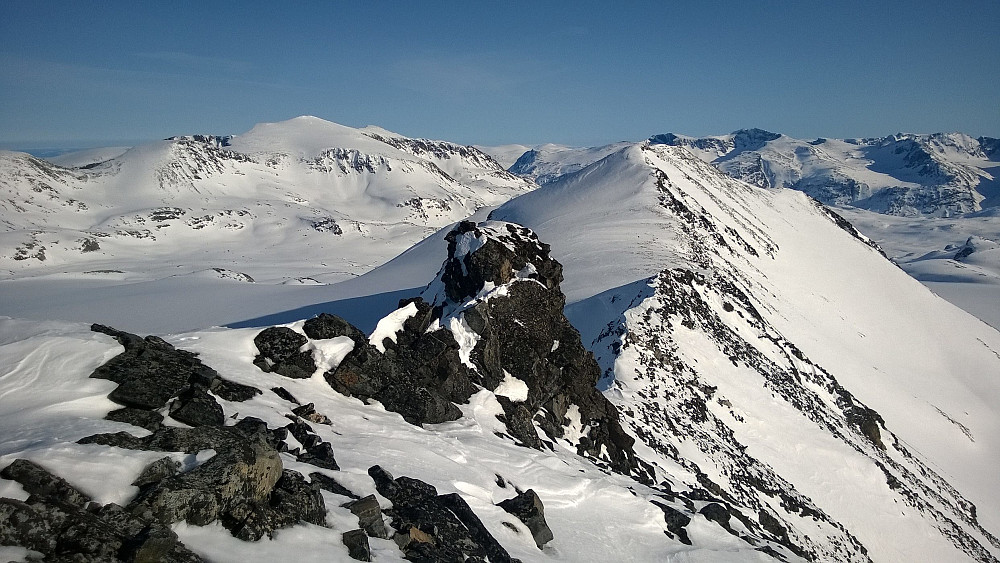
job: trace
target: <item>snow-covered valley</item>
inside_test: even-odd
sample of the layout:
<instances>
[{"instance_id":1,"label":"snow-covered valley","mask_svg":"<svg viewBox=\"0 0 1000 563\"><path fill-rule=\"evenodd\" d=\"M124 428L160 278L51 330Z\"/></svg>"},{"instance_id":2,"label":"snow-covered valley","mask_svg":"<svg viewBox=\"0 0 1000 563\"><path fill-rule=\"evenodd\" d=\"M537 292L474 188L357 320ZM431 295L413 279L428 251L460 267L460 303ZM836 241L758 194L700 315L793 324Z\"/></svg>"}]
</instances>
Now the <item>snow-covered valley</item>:
<instances>
[{"instance_id":1,"label":"snow-covered valley","mask_svg":"<svg viewBox=\"0 0 1000 563\"><path fill-rule=\"evenodd\" d=\"M931 293L965 285L1000 289L1000 232L989 192L960 217L886 215L855 208L829 208L796 190L732 178L693 138L626 143L578 152L551 145L530 150L507 171L482 150L300 118L229 137L186 137L136 148L80 168L62 168L16 152L0 154L4 191L0 339L0 510L0 555L16 560L38 556L136 560L156 554L173 561L351 560L398 561L1000 561L1000 414L1000 331ZM509 162L519 147L505 147L501 157Z\"/></svg>"}]
</instances>

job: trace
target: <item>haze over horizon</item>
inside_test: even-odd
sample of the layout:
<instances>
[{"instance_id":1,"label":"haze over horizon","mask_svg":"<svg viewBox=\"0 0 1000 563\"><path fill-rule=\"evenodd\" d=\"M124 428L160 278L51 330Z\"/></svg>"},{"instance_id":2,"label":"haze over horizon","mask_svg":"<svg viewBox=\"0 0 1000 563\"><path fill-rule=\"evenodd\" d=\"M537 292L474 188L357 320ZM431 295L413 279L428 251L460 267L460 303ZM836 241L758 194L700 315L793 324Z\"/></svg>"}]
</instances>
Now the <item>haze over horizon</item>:
<instances>
[{"instance_id":1,"label":"haze over horizon","mask_svg":"<svg viewBox=\"0 0 1000 563\"><path fill-rule=\"evenodd\" d=\"M571 5L506 2L365 5L321 4L284 11L260 2L208 6L114 3L95 5L48 1L8 4L0 28L5 39L0 51L0 148L75 147L127 144L185 134L240 134L256 124L310 115L354 127L374 124L406 135L482 145L557 143L591 146L671 131L696 136L720 134L754 126L801 138L882 136L898 132L957 132L1000 137L1000 115L996 82L1000 74L1000 57L993 56L1000 2L965 0L945 4L933 1L829 4L773 2L750 6L734 2L671 4L577 2Z\"/></svg>"}]
</instances>

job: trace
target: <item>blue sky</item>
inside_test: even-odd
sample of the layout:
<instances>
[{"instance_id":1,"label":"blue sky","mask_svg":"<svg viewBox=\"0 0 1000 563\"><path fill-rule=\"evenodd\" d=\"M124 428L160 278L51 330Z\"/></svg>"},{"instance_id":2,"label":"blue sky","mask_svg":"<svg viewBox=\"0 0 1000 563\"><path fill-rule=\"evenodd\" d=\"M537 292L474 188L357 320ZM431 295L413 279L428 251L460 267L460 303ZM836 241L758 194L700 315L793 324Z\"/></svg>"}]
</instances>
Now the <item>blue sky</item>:
<instances>
[{"instance_id":1,"label":"blue sky","mask_svg":"<svg viewBox=\"0 0 1000 563\"><path fill-rule=\"evenodd\" d=\"M356 127L373 123L406 135L482 144L557 142L582 146L641 139L656 133L719 134L745 127L760 127L802 138L872 136L899 132L963 131L975 135L1000 136L1000 4L997 0L728 2L546 2L469 1L455 2L58 2L9 0L0 4L0 147L79 146L127 143L179 134L244 132L257 123L308 114Z\"/></svg>"}]
</instances>

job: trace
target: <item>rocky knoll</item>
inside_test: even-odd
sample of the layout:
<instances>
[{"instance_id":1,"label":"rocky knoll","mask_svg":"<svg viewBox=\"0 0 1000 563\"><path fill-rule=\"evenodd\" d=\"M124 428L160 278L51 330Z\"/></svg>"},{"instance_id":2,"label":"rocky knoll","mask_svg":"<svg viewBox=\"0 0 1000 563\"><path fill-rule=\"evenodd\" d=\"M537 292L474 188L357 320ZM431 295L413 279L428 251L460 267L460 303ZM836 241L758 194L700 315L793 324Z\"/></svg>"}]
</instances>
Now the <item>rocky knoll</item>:
<instances>
[{"instance_id":1,"label":"rocky knoll","mask_svg":"<svg viewBox=\"0 0 1000 563\"><path fill-rule=\"evenodd\" d=\"M560 289L562 267L529 229L502 222L460 223L447 236L448 256L437 277L419 298L404 300L390 317L397 325L368 337L347 322L329 314L308 321L303 330L312 337L349 337L355 346L338 365L323 375L334 390L363 400L374 399L413 424L439 423L459 418L462 412L456 405L465 403L481 387L495 392L504 412L503 419L512 438L531 448L553 447L556 440L564 440L579 452L612 469L648 481L652 475L631 449L634 441L622 428L615 407L595 388L601 370L562 311L566 300ZM279 365L281 358L292 358L307 341L276 332L272 327L259 334L258 348L269 350L269 355L257 357L256 365Z\"/></svg>"}]
</instances>

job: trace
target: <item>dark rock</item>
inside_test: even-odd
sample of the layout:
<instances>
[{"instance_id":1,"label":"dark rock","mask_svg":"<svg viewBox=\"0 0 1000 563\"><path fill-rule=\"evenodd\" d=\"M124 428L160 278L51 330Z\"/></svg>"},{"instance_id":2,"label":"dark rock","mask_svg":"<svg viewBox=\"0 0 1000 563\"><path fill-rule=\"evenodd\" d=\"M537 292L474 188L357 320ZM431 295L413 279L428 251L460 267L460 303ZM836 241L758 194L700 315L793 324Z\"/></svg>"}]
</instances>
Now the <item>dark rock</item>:
<instances>
[{"instance_id":1,"label":"dark rock","mask_svg":"<svg viewBox=\"0 0 1000 563\"><path fill-rule=\"evenodd\" d=\"M685 529L692 519L689 516L665 504L654 501L653 504L660 508L663 512L665 522L669 531L683 543L687 545L693 545Z\"/></svg>"},{"instance_id":2,"label":"dark rock","mask_svg":"<svg viewBox=\"0 0 1000 563\"><path fill-rule=\"evenodd\" d=\"M782 525L778 519L762 508L758 513L758 520L762 528L773 535L782 543L788 543L788 538L787 529Z\"/></svg>"},{"instance_id":3,"label":"dark rock","mask_svg":"<svg viewBox=\"0 0 1000 563\"><path fill-rule=\"evenodd\" d=\"M437 496L437 490L431 485L419 480L408 477L393 478L389 472L377 465L369 468L368 473L375 483L377 491L384 497L391 501L395 508L403 507L419 503Z\"/></svg>"},{"instance_id":4,"label":"dark rock","mask_svg":"<svg viewBox=\"0 0 1000 563\"><path fill-rule=\"evenodd\" d=\"M377 490L384 497L391 500L392 497L395 496L395 487L394 476L378 464L369 468L367 472L374 482Z\"/></svg>"},{"instance_id":5,"label":"dark rock","mask_svg":"<svg viewBox=\"0 0 1000 563\"><path fill-rule=\"evenodd\" d=\"M497 398L505 413L500 419L507 427L510 433L520 444L530 448L540 449L542 444L535 427L532 421L533 417L533 413L521 403L515 403L506 397L498 396Z\"/></svg>"},{"instance_id":6,"label":"dark rock","mask_svg":"<svg viewBox=\"0 0 1000 563\"><path fill-rule=\"evenodd\" d=\"M311 353L307 351L300 351L301 347L309 342L305 336L287 327L269 327L255 337L254 342L259 352L253 363L266 372L274 372L292 378L310 378L317 369Z\"/></svg>"},{"instance_id":7,"label":"dark rock","mask_svg":"<svg viewBox=\"0 0 1000 563\"><path fill-rule=\"evenodd\" d=\"M222 523L235 537L250 541L256 541L278 529L288 527L300 522L307 522L325 527L326 507L318 486L307 482L299 473L289 470L284 470L280 478L275 484L266 502L249 503L231 511L222 518Z\"/></svg>"},{"instance_id":8,"label":"dark rock","mask_svg":"<svg viewBox=\"0 0 1000 563\"><path fill-rule=\"evenodd\" d=\"M314 472L309 474L311 482L317 484L317 486L332 493L354 499L358 499L360 497L342 485L333 478L318 472Z\"/></svg>"},{"instance_id":9,"label":"dark rock","mask_svg":"<svg viewBox=\"0 0 1000 563\"><path fill-rule=\"evenodd\" d=\"M395 478L379 466L374 466L368 470L380 494L393 502L393 507L388 512L392 518L392 527L398 531L393 538L408 559L415 561L449 562L480 558L496 563L513 561L507 552L492 536L464 500L457 494L437 495L436 489L430 484L408 477Z\"/></svg>"},{"instance_id":10,"label":"dark rock","mask_svg":"<svg viewBox=\"0 0 1000 563\"><path fill-rule=\"evenodd\" d=\"M538 448L542 443L535 429L536 423L552 441L564 437L564 427L570 422L570 410L574 405L587 434L575 446L579 454L598 459L606 455L613 470L634 476L648 483L651 479L651 470L636 457L632 448L634 441L621 426L617 410L596 388L601 371L592 354L583 347L579 334L563 314L565 298L561 291L562 266L549 256L549 246L539 241L529 229L511 224L475 224L463 221L447 235L449 257L442 268L441 279L444 285L444 295L435 297L435 305L460 312L465 322L480 337L470 357L487 389L494 389L510 374L525 382L528 388L527 401L501 400L509 433L522 444ZM470 307L464 304L478 295L488 283L507 286L505 295L479 301Z\"/></svg>"},{"instance_id":11,"label":"dark rock","mask_svg":"<svg viewBox=\"0 0 1000 563\"><path fill-rule=\"evenodd\" d=\"M389 535L384 522L381 509L377 500L373 494L368 496L348 503L343 506L349 509L359 519L359 526L370 536L384 539L388 539Z\"/></svg>"},{"instance_id":12,"label":"dark rock","mask_svg":"<svg viewBox=\"0 0 1000 563\"><path fill-rule=\"evenodd\" d=\"M707 519L715 522L727 530L731 530L729 522L731 517L730 511L721 504L712 502L706 505L698 511Z\"/></svg>"},{"instance_id":13,"label":"dark rock","mask_svg":"<svg viewBox=\"0 0 1000 563\"><path fill-rule=\"evenodd\" d=\"M210 391L225 400L235 402L241 402L252 399L254 397L261 394L261 390L251 386L237 383L219 377L211 384Z\"/></svg>"},{"instance_id":14,"label":"dark rock","mask_svg":"<svg viewBox=\"0 0 1000 563\"><path fill-rule=\"evenodd\" d=\"M55 500L32 497L27 503L5 498L0 499L0 545L17 545L42 553L47 561L101 562L112 561L194 563L202 560L181 544L176 535L167 528L149 525L134 518L118 505L110 504L92 511Z\"/></svg>"},{"instance_id":15,"label":"dark rock","mask_svg":"<svg viewBox=\"0 0 1000 563\"><path fill-rule=\"evenodd\" d=\"M513 498L503 501L497 505L519 519L528 527L539 550L554 537L544 518L544 508L541 500L531 488Z\"/></svg>"},{"instance_id":16,"label":"dark rock","mask_svg":"<svg viewBox=\"0 0 1000 563\"><path fill-rule=\"evenodd\" d=\"M313 403L309 403L292 409L292 413L306 420L320 424L328 425L332 424L328 417L316 411Z\"/></svg>"},{"instance_id":17,"label":"dark rock","mask_svg":"<svg viewBox=\"0 0 1000 563\"><path fill-rule=\"evenodd\" d=\"M119 422L123 422L152 431L156 430L162 425L163 416L157 412L148 410L129 407L126 407L109 412L105 417L105 419Z\"/></svg>"},{"instance_id":18,"label":"dark rock","mask_svg":"<svg viewBox=\"0 0 1000 563\"><path fill-rule=\"evenodd\" d=\"M178 473L181 467L180 463L169 457L164 457L147 466L132 483L133 486L143 487L161 481Z\"/></svg>"},{"instance_id":19,"label":"dark rock","mask_svg":"<svg viewBox=\"0 0 1000 563\"><path fill-rule=\"evenodd\" d=\"M294 422L285 426L285 427L304 448L308 449L321 443L321 438L317 435L313 433L311 428L307 423L301 422Z\"/></svg>"},{"instance_id":20,"label":"dark rock","mask_svg":"<svg viewBox=\"0 0 1000 563\"><path fill-rule=\"evenodd\" d=\"M130 552L124 553L123 559L139 563L155 563L159 562L182 563L193 563L203 561L198 556L186 548L172 531L166 528L153 528L136 538Z\"/></svg>"},{"instance_id":21,"label":"dark rock","mask_svg":"<svg viewBox=\"0 0 1000 563\"><path fill-rule=\"evenodd\" d=\"M166 524L170 524L183 520L196 525L204 525L213 521L244 504L262 503L268 496L281 474L282 466L277 451L262 438L249 439L236 432L230 432L231 438L220 448L216 449L217 454L195 470L168 478L145 490L129 505L129 509L147 519L146 514Z\"/></svg>"},{"instance_id":22,"label":"dark rock","mask_svg":"<svg viewBox=\"0 0 1000 563\"><path fill-rule=\"evenodd\" d=\"M0 545L20 546L43 553L51 553L55 551L56 545L56 538L49 521L24 502L7 498L0 498Z\"/></svg>"},{"instance_id":23,"label":"dark rock","mask_svg":"<svg viewBox=\"0 0 1000 563\"><path fill-rule=\"evenodd\" d=\"M384 354L363 339L356 340L354 347L336 368L325 374L326 381L338 392L364 400L376 399L388 410L399 413L411 424L438 423L458 419L462 413L453 403L464 403L476 391L475 378L458 356L459 347L450 330L440 329L428 332L435 315L433 308L420 299L401 301L400 307L414 307L416 312L403 323L403 328L397 335L395 344L389 341Z\"/></svg>"},{"instance_id":24,"label":"dark rock","mask_svg":"<svg viewBox=\"0 0 1000 563\"><path fill-rule=\"evenodd\" d=\"M82 443L109 443L141 450L198 452L207 449L214 449L217 454L200 466L186 473L169 475L170 469L146 469L139 495L125 508L132 517L164 526L183 520L196 525L203 525L218 520L238 538L255 541L277 529L303 522L325 525L326 509L318 483L309 483L297 472L283 469L275 446L276 438L263 421L248 417L229 427L202 426L195 428L164 427L144 438L132 437L124 433L87 437ZM167 465L168 459L155 463Z\"/></svg>"},{"instance_id":25,"label":"dark rock","mask_svg":"<svg viewBox=\"0 0 1000 563\"><path fill-rule=\"evenodd\" d=\"M356 344L369 342L366 335L361 331L340 317L326 313L322 313L315 317L305 321L303 328L304 333L311 339L330 339L342 336L346 336L352 339Z\"/></svg>"},{"instance_id":26,"label":"dark rock","mask_svg":"<svg viewBox=\"0 0 1000 563\"><path fill-rule=\"evenodd\" d=\"M368 537L364 530L359 529L350 531L344 533L342 539L344 545L348 548L350 557L355 560L367 562L371 561L371 552Z\"/></svg>"},{"instance_id":27,"label":"dark rock","mask_svg":"<svg viewBox=\"0 0 1000 563\"><path fill-rule=\"evenodd\" d=\"M170 407L170 417L178 421L193 426L222 426L225 422L225 413L214 397L199 385L193 385L179 394Z\"/></svg>"},{"instance_id":28,"label":"dark rock","mask_svg":"<svg viewBox=\"0 0 1000 563\"><path fill-rule=\"evenodd\" d=\"M126 407L154 410L166 405L168 400L185 389L192 383L200 383L208 388L218 376L216 371L201 363L193 353L176 349L158 337L150 336L143 339L136 335L120 331L101 325L92 325L92 330L113 336L125 347L125 351L98 368L92 373L91 377L112 380L120 385L108 395L111 400Z\"/></svg>"},{"instance_id":29,"label":"dark rock","mask_svg":"<svg viewBox=\"0 0 1000 563\"><path fill-rule=\"evenodd\" d=\"M296 404L300 404L300 402L288 391L282 387L274 387L270 390L283 399Z\"/></svg>"},{"instance_id":30,"label":"dark rock","mask_svg":"<svg viewBox=\"0 0 1000 563\"><path fill-rule=\"evenodd\" d=\"M115 561L125 539L117 530L94 514L82 508L52 500L33 499L29 498L26 504L42 518L48 521L51 532L55 540L55 549L48 555L52 555L51 559L57 559L61 556L81 561Z\"/></svg>"},{"instance_id":31,"label":"dark rock","mask_svg":"<svg viewBox=\"0 0 1000 563\"><path fill-rule=\"evenodd\" d=\"M484 549L486 555L491 562L508 562L513 561L509 554L489 532L465 500L455 492L437 497L437 500L454 513L465 527L473 540ZM547 532L549 530L542 517L542 525ZM551 532L547 533L551 540ZM540 500L537 505L541 508ZM538 540L536 535L536 544Z\"/></svg>"},{"instance_id":32,"label":"dark rock","mask_svg":"<svg viewBox=\"0 0 1000 563\"><path fill-rule=\"evenodd\" d=\"M297 457L298 461L311 464L325 469L338 470L340 469L334 457L334 453L330 442L321 442L308 449Z\"/></svg>"},{"instance_id":33,"label":"dark rock","mask_svg":"<svg viewBox=\"0 0 1000 563\"><path fill-rule=\"evenodd\" d=\"M24 459L17 459L0 471L0 477L18 482L27 493L46 501L54 501L83 508L91 499L71 485L66 480L51 473L34 462Z\"/></svg>"}]
</instances>

